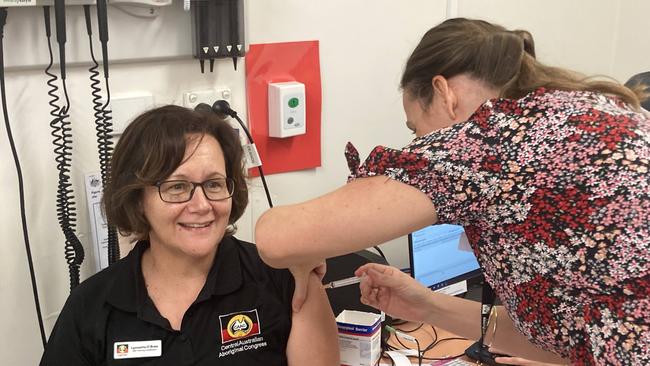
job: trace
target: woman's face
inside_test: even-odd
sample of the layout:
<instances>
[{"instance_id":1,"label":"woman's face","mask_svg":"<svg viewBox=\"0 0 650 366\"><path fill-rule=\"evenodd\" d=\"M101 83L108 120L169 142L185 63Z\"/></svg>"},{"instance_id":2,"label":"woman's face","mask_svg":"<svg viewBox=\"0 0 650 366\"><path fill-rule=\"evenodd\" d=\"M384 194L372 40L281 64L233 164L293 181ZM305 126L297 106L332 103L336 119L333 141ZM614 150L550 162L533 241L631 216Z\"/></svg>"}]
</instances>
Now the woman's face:
<instances>
[{"instance_id":1,"label":"woman's face","mask_svg":"<svg viewBox=\"0 0 650 366\"><path fill-rule=\"evenodd\" d=\"M433 114L432 105L428 108L424 108L421 102L416 98L411 97L408 91L404 91L403 96L403 105L407 120L405 125L418 137L425 135L435 130L446 127L443 123L436 123L441 120Z\"/></svg>"},{"instance_id":2,"label":"woman's face","mask_svg":"<svg viewBox=\"0 0 650 366\"><path fill-rule=\"evenodd\" d=\"M174 253L193 257L202 257L212 254L223 237L228 223L232 205L232 198L219 201L211 201L207 199L201 187L196 187L193 195L190 201L182 203L168 203L161 200L157 187L151 186L145 188L142 203L144 214L151 227L149 234L151 246L159 246ZM226 177L226 166L223 152L219 143L213 136L205 135L202 139L197 135L190 135L188 139L188 143L183 162L171 175L163 180L186 180L192 182L203 182L209 179L220 177Z\"/></svg>"},{"instance_id":3,"label":"woman's face","mask_svg":"<svg viewBox=\"0 0 650 366\"><path fill-rule=\"evenodd\" d=\"M403 94L403 104L407 119L407 127L413 131L418 137L428 134L436 130L448 127L458 123L467 121L476 110L487 100L498 97L500 91L493 87L488 86L481 81L465 74L461 74L447 79L437 74L432 80L433 94L430 100L422 101L414 97L406 89ZM426 102L427 107L423 108L423 102Z\"/></svg>"}]
</instances>

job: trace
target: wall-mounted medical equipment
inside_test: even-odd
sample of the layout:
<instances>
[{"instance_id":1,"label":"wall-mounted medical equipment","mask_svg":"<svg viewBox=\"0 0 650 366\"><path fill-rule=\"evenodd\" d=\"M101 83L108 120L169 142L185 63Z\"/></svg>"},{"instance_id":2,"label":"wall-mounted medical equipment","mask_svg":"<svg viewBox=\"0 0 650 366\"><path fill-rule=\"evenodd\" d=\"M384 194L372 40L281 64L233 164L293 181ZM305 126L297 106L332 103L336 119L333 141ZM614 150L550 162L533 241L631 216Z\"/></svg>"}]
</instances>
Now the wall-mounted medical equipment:
<instances>
[{"instance_id":1,"label":"wall-mounted medical equipment","mask_svg":"<svg viewBox=\"0 0 650 366\"><path fill-rule=\"evenodd\" d=\"M66 78L66 59L65 55L66 31L65 5L63 0L55 0L54 5L56 36L56 40L59 46L59 59L60 79L53 73L52 68L54 61L50 39L51 35L50 24L50 6L44 6L44 18L50 61L45 71L49 78L47 84L49 88L48 93L50 97L50 114L52 118L50 124L53 140L55 161L58 174L56 209L58 221L65 238L64 253L69 272L71 290L79 284L80 278L80 267L85 255L83 247L76 233L76 219L77 221L75 198L70 175L72 159L72 131L69 111L71 107L71 102L68 93ZM59 90L63 91L63 99L60 103Z\"/></svg>"},{"instance_id":2,"label":"wall-mounted medical equipment","mask_svg":"<svg viewBox=\"0 0 650 366\"><path fill-rule=\"evenodd\" d=\"M284 138L298 135L302 135L306 133L306 109L305 86L303 83L293 81L291 82L269 83L268 87L269 119L269 136L280 138Z\"/></svg>"},{"instance_id":3,"label":"wall-mounted medical equipment","mask_svg":"<svg viewBox=\"0 0 650 366\"><path fill-rule=\"evenodd\" d=\"M247 50L245 67L246 71L246 88L248 111L247 117L251 133L255 139L259 154L265 165L265 173L271 174L315 168L321 166L321 93L319 41L299 41L264 44L251 44ZM296 108L302 106L305 112L305 133L287 138L272 137L269 131L269 102L269 83L297 82L304 84L304 101L287 99L287 102ZM256 172L250 169L249 174L255 176Z\"/></svg>"},{"instance_id":4,"label":"wall-mounted medical equipment","mask_svg":"<svg viewBox=\"0 0 650 366\"><path fill-rule=\"evenodd\" d=\"M48 76L47 81L51 119L49 123L53 140L55 162L57 171L56 206L57 218L65 240L64 253L70 276L70 290L80 283L80 267L85 257L84 248L76 233L77 211L71 178L72 164L72 124L70 120L71 101L66 82L66 6L84 4L84 11L93 64L89 70L93 97L102 180L107 181L109 176L108 165L112 149L110 135L112 130L111 113L109 105L107 44L108 40L107 11L107 0L85 1L75 1L55 0L51 1L23 0L0 0L0 26L3 30L8 14L6 7L43 5L43 17L47 41L49 61L44 73ZM6 97L4 85L4 55L0 51L0 83L2 87L2 102L5 121L18 176L23 232L38 319L43 345L46 341L28 236L25 209L23 180L18 156L13 141L6 104ZM104 88L100 88L99 67L93 52L89 2L96 4L104 79ZM109 228L109 257L113 262L120 258L115 229ZM52 47L52 28L56 29L56 39L59 55L55 58ZM106 92L105 104L100 102L100 91ZM54 27L51 23L51 7L52 3L54 7ZM56 59L59 63L57 75L54 65ZM113 251L111 254L111 241L113 241Z\"/></svg>"},{"instance_id":5,"label":"wall-mounted medical equipment","mask_svg":"<svg viewBox=\"0 0 650 366\"><path fill-rule=\"evenodd\" d=\"M205 60L209 60L210 72L214 70L214 60L222 58L232 58L233 65L236 71L238 57L243 57L246 52L244 28L244 0L190 0L193 47L193 56L199 60L202 74L205 70Z\"/></svg>"}]
</instances>

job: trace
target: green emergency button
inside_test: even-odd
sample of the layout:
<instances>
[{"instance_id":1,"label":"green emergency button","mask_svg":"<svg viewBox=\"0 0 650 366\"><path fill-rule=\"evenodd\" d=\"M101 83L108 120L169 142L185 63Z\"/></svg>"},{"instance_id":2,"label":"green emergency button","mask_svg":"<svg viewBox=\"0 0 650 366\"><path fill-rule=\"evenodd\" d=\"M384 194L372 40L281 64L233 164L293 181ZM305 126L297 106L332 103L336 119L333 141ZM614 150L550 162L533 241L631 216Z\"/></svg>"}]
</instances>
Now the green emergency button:
<instances>
[{"instance_id":1,"label":"green emergency button","mask_svg":"<svg viewBox=\"0 0 650 366\"><path fill-rule=\"evenodd\" d=\"M291 108L296 108L299 104L299 99L295 97L294 97L290 99L289 98L288 105Z\"/></svg>"}]
</instances>

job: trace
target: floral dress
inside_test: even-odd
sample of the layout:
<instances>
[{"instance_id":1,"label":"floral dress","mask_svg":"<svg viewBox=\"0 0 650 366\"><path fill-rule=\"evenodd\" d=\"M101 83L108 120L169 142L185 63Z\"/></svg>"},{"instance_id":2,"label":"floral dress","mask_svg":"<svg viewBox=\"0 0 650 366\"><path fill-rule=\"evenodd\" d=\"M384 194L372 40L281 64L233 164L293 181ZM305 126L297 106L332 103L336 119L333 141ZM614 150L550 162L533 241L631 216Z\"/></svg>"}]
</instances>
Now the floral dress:
<instances>
[{"instance_id":1,"label":"floral dress","mask_svg":"<svg viewBox=\"0 0 650 366\"><path fill-rule=\"evenodd\" d=\"M536 345L571 359L573 365L650 365L650 173L650 121L617 99L593 92L548 90L541 87L520 99L496 99L485 102L467 121L417 138L400 151L378 145L361 166L357 151L348 143L346 155L352 173L349 179L378 175L384 175L417 188L428 195L436 207L439 223L462 224L487 280L494 288L518 329Z\"/></svg>"}]
</instances>

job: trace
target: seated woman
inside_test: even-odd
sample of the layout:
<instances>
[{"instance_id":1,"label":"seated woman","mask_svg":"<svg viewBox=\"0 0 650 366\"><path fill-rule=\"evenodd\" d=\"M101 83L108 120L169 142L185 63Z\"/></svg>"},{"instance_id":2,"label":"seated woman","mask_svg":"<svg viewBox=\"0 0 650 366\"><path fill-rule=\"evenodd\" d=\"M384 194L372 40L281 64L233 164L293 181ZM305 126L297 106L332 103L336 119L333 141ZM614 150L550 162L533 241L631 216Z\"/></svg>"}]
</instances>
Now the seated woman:
<instances>
[{"instance_id":1,"label":"seated woman","mask_svg":"<svg viewBox=\"0 0 650 366\"><path fill-rule=\"evenodd\" d=\"M293 313L290 306L295 283L289 271L273 269L260 260L255 246L232 237L235 222L243 213L248 201L248 193L243 170L242 151L237 134L228 124L212 113L203 113L176 106L166 106L143 113L130 124L118 142L112 160L112 176L105 190L103 203L108 222L117 227L122 234L135 235L139 240L132 251L123 259L85 281L71 293L56 323L41 361L41 365L303 365L339 365L337 330L332 312L318 276L312 274L309 287L309 299L300 313Z\"/></svg>"}]
</instances>

